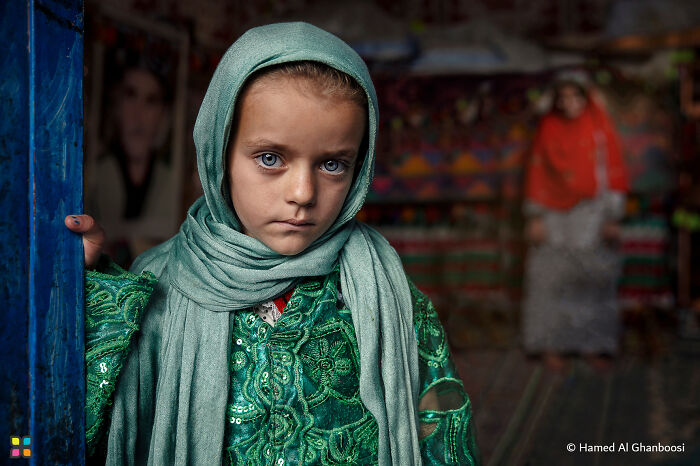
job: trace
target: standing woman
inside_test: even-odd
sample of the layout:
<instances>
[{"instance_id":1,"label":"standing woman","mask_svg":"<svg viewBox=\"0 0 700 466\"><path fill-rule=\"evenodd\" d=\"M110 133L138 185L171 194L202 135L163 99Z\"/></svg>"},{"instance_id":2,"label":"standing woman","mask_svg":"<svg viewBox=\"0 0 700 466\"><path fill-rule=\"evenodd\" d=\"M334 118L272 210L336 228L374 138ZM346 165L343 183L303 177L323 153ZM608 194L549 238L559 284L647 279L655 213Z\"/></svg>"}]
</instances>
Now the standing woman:
<instances>
[{"instance_id":1,"label":"standing woman","mask_svg":"<svg viewBox=\"0 0 700 466\"><path fill-rule=\"evenodd\" d=\"M628 188L624 163L617 134L602 106L592 98L586 76L576 72L561 72L554 81L555 96L553 109L541 119L533 144L532 155L526 177L526 237L530 244L526 269L523 314L524 348L530 354L542 355L549 368L562 369L564 365L563 354L581 354L597 367L608 366L608 358L618 351L619 320L616 287L621 267L620 255L617 249L620 232L619 220L624 216L625 194Z\"/></svg>"}]
</instances>

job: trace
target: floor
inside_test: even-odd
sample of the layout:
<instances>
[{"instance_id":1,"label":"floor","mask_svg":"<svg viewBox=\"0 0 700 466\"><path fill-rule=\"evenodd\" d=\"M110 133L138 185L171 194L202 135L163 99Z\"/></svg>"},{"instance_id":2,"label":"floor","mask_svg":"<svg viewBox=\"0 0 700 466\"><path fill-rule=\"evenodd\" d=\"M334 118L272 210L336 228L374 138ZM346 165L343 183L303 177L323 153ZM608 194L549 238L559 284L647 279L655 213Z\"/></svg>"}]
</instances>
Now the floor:
<instances>
[{"instance_id":1,"label":"floor","mask_svg":"<svg viewBox=\"0 0 700 466\"><path fill-rule=\"evenodd\" d=\"M454 358L473 404L479 444L485 465L621 465L700 465L700 337L679 336L675 322L669 323L668 318L647 317L628 319L623 338L622 352L607 370L593 369L587 362L575 357L568 358L566 368L560 371L549 370L541 361L529 358L520 350L516 341L492 347L488 346L453 348ZM637 451L646 446L684 448L682 452ZM616 451L585 451L605 447ZM566 450L573 443L574 453Z\"/></svg>"}]
</instances>

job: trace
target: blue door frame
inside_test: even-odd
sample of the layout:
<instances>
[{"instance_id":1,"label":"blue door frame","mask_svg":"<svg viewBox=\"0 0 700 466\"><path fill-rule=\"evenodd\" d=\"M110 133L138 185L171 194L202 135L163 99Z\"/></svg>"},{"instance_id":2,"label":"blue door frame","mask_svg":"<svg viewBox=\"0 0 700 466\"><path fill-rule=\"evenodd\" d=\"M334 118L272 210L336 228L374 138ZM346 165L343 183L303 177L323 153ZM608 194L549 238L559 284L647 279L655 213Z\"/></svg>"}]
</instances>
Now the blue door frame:
<instances>
[{"instance_id":1,"label":"blue door frame","mask_svg":"<svg viewBox=\"0 0 700 466\"><path fill-rule=\"evenodd\" d=\"M83 61L83 0L6 0L0 8L0 29L4 50L0 54L0 200L0 316L1 369L0 374L0 441L7 442L5 453L11 458L11 436L31 437L29 464L84 464L84 338L82 245L79 238L63 226L64 215L82 211L83 112L82 93Z\"/></svg>"}]
</instances>

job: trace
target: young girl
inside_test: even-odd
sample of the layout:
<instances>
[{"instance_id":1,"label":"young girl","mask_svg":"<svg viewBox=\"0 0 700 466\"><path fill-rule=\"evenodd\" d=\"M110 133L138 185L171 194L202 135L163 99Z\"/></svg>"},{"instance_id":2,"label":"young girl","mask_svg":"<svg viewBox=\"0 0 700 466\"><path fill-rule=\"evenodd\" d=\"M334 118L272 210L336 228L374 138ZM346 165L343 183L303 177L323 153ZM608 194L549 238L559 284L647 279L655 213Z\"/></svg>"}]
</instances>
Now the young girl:
<instances>
[{"instance_id":1,"label":"young girl","mask_svg":"<svg viewBox=\"0 0 700 466\"><path fill-rule=\"evenodd\" d=\"M407 280L399 257L380 234L353 218L362 205L372 179L378 118L377 97L362 58L335 36L305 23L283 23L252 29L235 42L223 57L208 88L195 125L194 136L204 196L193 204L177 236L140 256L129 274L112 268L88 274L88 315L91 319L91 299L99 293L113 296L124 316L128 299L136 309L147 300L138 334L133 339L116 387L107 444L107 464L395 464L478 464L470 403L450 357L446 338L431 302ZM88 360L88 395L110 385L97 360ZM86 217L65 220L76 231L86 231L92 220ZM96 247L85 238L87 262L92 262ZM158 279L152 295L147 298L152 273ZM119 363L112 360L107 374L118 372ZM131 332L137 321L131 313L127 319Z\"/></svg>"}]
</instances>

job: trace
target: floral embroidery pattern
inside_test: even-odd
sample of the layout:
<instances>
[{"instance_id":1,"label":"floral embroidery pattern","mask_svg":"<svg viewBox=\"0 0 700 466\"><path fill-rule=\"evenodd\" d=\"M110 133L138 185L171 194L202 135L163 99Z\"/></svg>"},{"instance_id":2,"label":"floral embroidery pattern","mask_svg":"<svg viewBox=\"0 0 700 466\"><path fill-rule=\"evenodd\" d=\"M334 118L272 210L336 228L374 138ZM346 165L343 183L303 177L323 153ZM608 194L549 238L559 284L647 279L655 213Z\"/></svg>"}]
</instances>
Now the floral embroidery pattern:
<instances>
[{"instance_id":1,"label":"floral embroidery pattern","mask_svg":"<svg viewBox=\"0 0 700 466\"><path fill-rule=\"evenodd\" d=\"M293 464L320 465L343 464L377 464L378 432L375 419L362 403L359 393L359 352L350 313L338 299L338 271L320 279L312 279L297 286L282 315L272 328L252 311L236 313L232 334L231 375L226 428L227 455L231 464L259 464L272 465ZM430 301L412 285L415 330L418 343L421 382L426 387L437 380L459 381L450 360L446 337ZM431 412L430 422L440 424L436 432L450 431L449 435L430 436L422 440L424 464L469 464L470 448L476 448L471 437L471 409L467 402L462 408L462 417L452 414L436 419L441 413Z\"/></svg>"},{"instance_id":2,"label":"floral embroidery pattern","mask_svg":"<svg viewBox=\"0 0 700 466\"><path fill-rule=\"evenodd\" d=\"M341 341L337 341L331 344L324 338L309 342L307 353L302 354L302 358L308 365L310 377L315 381L327 386L332 387L336 386L340 379L350 373L352 365L350 359L341 357L347 344Z\"/></svg>"}]
</instances>

